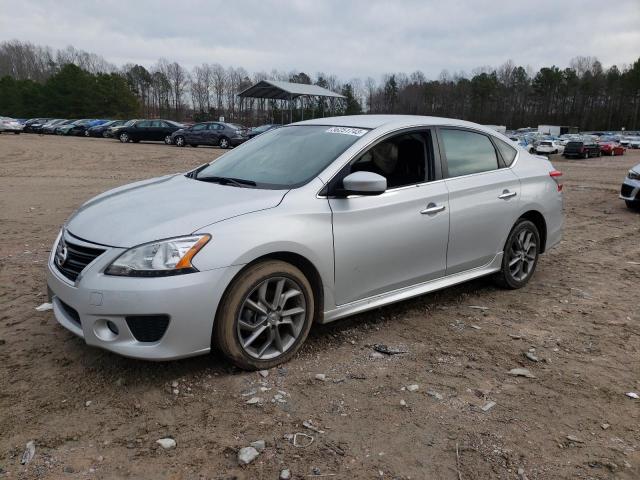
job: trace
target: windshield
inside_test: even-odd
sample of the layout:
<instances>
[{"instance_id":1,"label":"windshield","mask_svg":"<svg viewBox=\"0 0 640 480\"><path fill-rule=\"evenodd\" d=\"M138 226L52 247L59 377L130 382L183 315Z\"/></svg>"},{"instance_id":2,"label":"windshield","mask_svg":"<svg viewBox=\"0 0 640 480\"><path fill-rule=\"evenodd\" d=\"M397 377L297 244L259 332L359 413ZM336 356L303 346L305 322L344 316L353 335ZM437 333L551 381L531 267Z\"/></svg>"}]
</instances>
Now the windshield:
<instances>
[{"instance_id":1,"label":"windshield","mask_svg":"<svg viewBox=\"0 0 640 480\"><path fill-rule=\"evenodd\" d=\"M316 176L369 130L361 129L310 125L306 126L299 125L281 128L268 131L226 154L197 172L196 179L203 180L219 177L255 182L257 188L288 189L303 185Z\"/></svg>"},{"instance_id":2,"label":"windshield","mask_svg":"<svg viewBox=\"0 0 640 480\"><path fill-rule=\"evenodd\" d=\"M540 145L546 146L550 146L553 144L549 141L544 141L540 143L542 144Z\"/></svg>"}]
</instances>

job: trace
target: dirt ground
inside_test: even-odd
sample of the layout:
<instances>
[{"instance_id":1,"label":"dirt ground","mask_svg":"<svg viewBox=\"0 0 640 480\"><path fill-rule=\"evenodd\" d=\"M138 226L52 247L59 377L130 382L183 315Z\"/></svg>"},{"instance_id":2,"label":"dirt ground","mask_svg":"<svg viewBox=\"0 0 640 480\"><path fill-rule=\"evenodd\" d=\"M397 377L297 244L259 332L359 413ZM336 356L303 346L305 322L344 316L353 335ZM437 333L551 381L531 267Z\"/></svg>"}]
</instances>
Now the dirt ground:
<instances>
[{"instance_id":1,"label":"dirt ground","mask_svg":"<svg viewBox=\"0 0 640 480\"><path fill-rule=\"evenodd\" d=\"M487 278L314 329L304 349L289 363L262 376L237 370L212 355L164 364L135 361L90 347L57 324L52 313L34 310L46 300L45 266L50 247L62 223L83 201L107 189L139 179L186 170L219 156L218 148L179 148L156 144L122 144L112 140L2 134L0 142L0 478L277 479L282 468L290 469L293 478L378 479L535 479L640 478L640 401L626 397L625 392L640 392L640 214L629 211L618 197L619 186L629 167L640 162L640 151L630 151L623 157L553 162L565 173L566 225L563 243L543 256L531 284L519 291L500 291ZM266 448L250 466L238 467L237 450L256 440L265 440ZM407 354L377 357L371 346L382 343L407 350ZM314 437L312 445L296 448L287 436L300 432ZM35 441L35 458L26 465L20 465L26 442ZM506 372L516 367L527 367L536 378L513 377ZM176 448L164 451L155 441L168 436L176 440ZM245 403L254 394L264 400L255 406ZM309 419L323 434L302 426ZM524 357L526 351L536 355L538 363ZM412 384L420 385L414 393L403 388ZM481 409L490 401L497 403L486 412ZM325 382L314 378L325 373Z\"/></svg>"}]
</instances>

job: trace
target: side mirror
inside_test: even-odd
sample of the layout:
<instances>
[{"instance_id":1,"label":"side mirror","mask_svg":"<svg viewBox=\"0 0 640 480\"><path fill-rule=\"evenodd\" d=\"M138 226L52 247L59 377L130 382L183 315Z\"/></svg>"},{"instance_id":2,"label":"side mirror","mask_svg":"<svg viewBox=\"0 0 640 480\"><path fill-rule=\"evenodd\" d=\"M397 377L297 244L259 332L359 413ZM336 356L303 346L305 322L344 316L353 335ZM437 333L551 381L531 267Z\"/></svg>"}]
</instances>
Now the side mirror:
<instances>
[{"instance_id":1,"label":"side mirror","mask_svg":"<svg viewBox=\"0 0 640 480\"><path fill-rule=\"evenodd\" d=\"M364 171L358 171L350 174L343 179L343 189L341 189L339 193L344 196L351 195L379 195L385 192L387 188L387 182L386 178L376 173Z\"/></svg>"}]
</instances>

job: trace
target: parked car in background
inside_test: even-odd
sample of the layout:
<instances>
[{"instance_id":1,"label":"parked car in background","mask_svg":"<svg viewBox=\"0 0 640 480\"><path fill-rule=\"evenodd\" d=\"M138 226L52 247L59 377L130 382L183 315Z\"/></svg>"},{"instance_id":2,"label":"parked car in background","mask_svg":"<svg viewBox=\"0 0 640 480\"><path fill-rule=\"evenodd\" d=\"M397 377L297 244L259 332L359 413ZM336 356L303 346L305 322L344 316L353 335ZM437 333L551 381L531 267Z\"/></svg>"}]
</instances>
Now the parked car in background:
<instances>
[{"instance_id":1,"label":"parked car in background","mask_svg":"<svg viewBox=\"0 0 640 480\"><path fill-rule=\"evenodd\" d=\"M183 125L169 120L153 119L155 120L138 120L131 122L126 122L130 125L125 125L121 127L116 127L118 140L123 143L132 142L136 143L142 141L164 141L167 145L172 143L171 133L183 128Z\"/></svg>"},{"instance_id":2,"label":"parked car in background","mask_svg":"<svg viewBox=\"0 0 640 480\"><path fill-rule=\"evenodd\" d=\"M585 139L581 141L572 141L568 142L562 155L568 158L582 158L586 159L592 157L597 157L601 155L600 146L594 141Z\"/></svg>"},{"instance_id":3,"label":"parked car in background","mask_svg":"<svg viewBox=\"0 0 640 480\"><path fill-rule=\"evenodd\" d=\"M79 136L84 136L86 131L90 125L94 125L96 122L100 122L99 120L85 119L81 119L73 122L69 124L63 125L56 129L56 134L60 135Z\"/></svg>"},{"instance_id":4,"label":"parked car in background","mask_svg":"<svg viewBox=\"0 0 640 480\"><path fill-rule=\"evenodd\" d=\"M636 149L640 148L640 137L636 136L632 137L628 137L627 147L629 148Z\"/></svg>"},{"instance_id":5,"label":"parked car in background","mask_svg":"<svg viewBox=\"0 0 640 480\"><path fill-rule=\"evenodd\" d=\"M40 127L45 123L51 120L50 118L32 118L34 119L30 119L25 122L23 132L26 133L35 133L35 129L36 127Z\"/></svg>"},{"instance_id":6,"label":"parked car in background","mask_svg":"<svg viewBox=\"0 0 640 480\"><path fill-rule=\"evenodd\" d=\"M17 120L9 117L0 117L0 133L4 132L18 134L22 133L24 125Z\"/></svg>"},{"instance_id":7,"label":"parked car in background","mask_svg":"<svg viewBox=\"0 0 640 480\"><path fill-rule=\"evenodd\" d=\"M563 153L565 148L564 146L560 144L553 140L541 140L537 145L535 149L535 153L545 155Z\"/></svg>"},{"instance_id":8,"label":"parked car in background","mask_svg":"<svg viewBox=\"0 0 640 480\"><path fill-rule=\"evenodd\" d=\"M128 121L125 120L111 120L104 123L93 126L87 128L85 132L85 136L92 137L105 137L105 138L109 136L109 129L117 127L122 126Z\"/></svg>"},{"instance_id":9,"label":"parked car in background","mask_svg":"<svg viewBox=\"0 0 640 480\"><path fill-rule=\"evenodd\" d=\"M126 121L124 124L110 127L106 132L106 136L110 138L118 138L119 132L125 128L130 126L139 121L141 120L139 119L131 119L133 120Z\"/></svg>"},{"instance_id":10,"label":"parked car in background","mask_svg":"<svg viewBox=\"0 0 640 480\"><path fill-rule=\"evenodd\" d=\"M630 169L623 183L621 189L620 198L624 200L628 208L636 210L640 210L640 164L639 164Z\"/></svg>"},{"instance_id":11,"label":"parked car in background","mask_svg":"<svg viewBox=\"0 0 640 480\"><path fill-rule=\"evenodd\" d=\"M52 119L38 123L35 123L30 126L30 129L32 133L44 134L45 133L44 129L49 126L59 124L65 121L65 119Z\"/></svg>"},{"instance_id":12,"label":"parked car in background","mask_svg":"<svg viewBox=\"0 0 640 480\"><path fill-rule=\"evenodd\" d=\"M255 137L256 136L276 128L279 128L283 125L275 124L264 124L266 125L262 125L249 129L248 134L248 136L250 139Z\"/></svg>"},{"instance_id":13,"label":"parked car in background","mask_svg":"<svg viewBox=\"0 0 640 480\"><path fill-rule=\"evenodd\" d=\"M246 128L238 125L220 122L202 122L176 131L172 133L171 138L172 143L180 147L187 145L194 147L201 145L211 145L226 148L237 146L249 139Z\"/></svg>"},{"instance_id":14,"label":"parked car in background","mask_svg":"<svg viewBox=\"0 0 640 480\"><path fill-rule=\"evenodd\" d=\"M612 141L603 141L598 143L599 147L600 145L601 154L604 155L614 156L619 155L624 155L625 149L622 145L616 142Z\"/></svg>"},{"instance_id":15,"label":"parked car in background","mask_svg":"<svg viewBox=\"0 0 640 480\"><path fill-rule=\"evenodd\" d=\"M470 122L442 118L392 115L364 115L311 120L268 131L216 160L193 170L122 186L86 202L64 224L50 251L47 280L56 321L89 344L129 357L166 361L216 350L242 369L267 369L290 359L300 348L314 324L325 323L491 274L502 288L521 289L533 276L540 256L560 241L563 222L561 173L547 160L533 157L498 132Z\"/></svg>"},{"instance_id":16,"label":"parked car in background","mask_svg":"<svg viewBox=\"0 0 640 480\"><path fill-rule=\"evenodd\" d=\"M63 119L52 122L50 122L44 125L40 133L47 134L54 134L59 127L67 125L74 122L74 119Z\"/></svg>"}]
</instances>

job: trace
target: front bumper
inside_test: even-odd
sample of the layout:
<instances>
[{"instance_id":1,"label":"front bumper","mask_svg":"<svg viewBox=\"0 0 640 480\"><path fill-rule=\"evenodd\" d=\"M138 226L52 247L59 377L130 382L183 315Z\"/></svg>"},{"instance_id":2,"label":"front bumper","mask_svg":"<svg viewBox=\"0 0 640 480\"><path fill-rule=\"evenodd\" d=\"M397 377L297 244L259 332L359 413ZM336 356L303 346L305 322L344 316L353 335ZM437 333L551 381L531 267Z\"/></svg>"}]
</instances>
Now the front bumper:
<instances>
[{"instance_id":1,"label":"front bumper","mask_svg":"<svg viewBox=\"0 0 640 480\"><path fill-rule=\"evenodd\" d=\"M640 203L640 180L633 180L627 177L623 182L620 193L619 198L620 198L626 201L636 202Z\"/></svg>"},{"instance_id":2,"label":"front bumper","mask_svg":"<svg viewBox=\"0 0 640 480\"><path fill-rule=\"evenodd\" d=\"M48 263L47 283L55 317L60 324L81 338L89 345L105 349L127 357L149 360L171 360L205 353L210 350L213 323L217 308L224 291L241 266L230 267L169 277L151 278L134 278L103 275L103 271L125 249L109 248L86 267L74 282L63 276L54 264L54 260L58 236ZM168 316L169 323L159 341L149 342L137 340L127 322L129 316ZM74 244L94 245L73 238ZM108 326L107 321L116 326L117 334Z\"/></svg>"}]
</instances>

